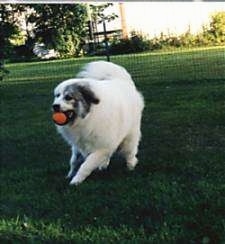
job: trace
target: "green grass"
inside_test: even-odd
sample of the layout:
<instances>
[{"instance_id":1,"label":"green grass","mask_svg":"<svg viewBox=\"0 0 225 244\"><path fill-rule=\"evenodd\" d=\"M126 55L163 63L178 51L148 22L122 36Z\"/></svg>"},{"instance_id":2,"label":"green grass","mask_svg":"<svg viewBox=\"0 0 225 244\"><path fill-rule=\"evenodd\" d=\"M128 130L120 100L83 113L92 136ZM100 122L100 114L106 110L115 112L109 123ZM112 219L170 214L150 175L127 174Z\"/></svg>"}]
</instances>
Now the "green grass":
<instances>
[{"instance_id":1,"label":"green grass","mask_svg":"<svg viewBox=\"0 0 225 244\"><path fill-rule=\"evenodd\" d=\"M129 172L120 158L115 157L107 171L94 173L82 184L77 187L71 187L65 178L69 165L70 149L57 133L51 119L52 90L57 83L64 79L72 77L83 64L96 58L73 59L45 62L7 64L10 74L1 84L1 165L0 178L1 182L0 217L0 243L78 243L82 242L97 243L225 243L225 81L225 47L209 49L121 56L113 57L112 61L122 65L128 69L145 98L146 107L144 111L142 131L143 135L139 153L139 164L134 172Z\"/></svg>"}]
</instances>

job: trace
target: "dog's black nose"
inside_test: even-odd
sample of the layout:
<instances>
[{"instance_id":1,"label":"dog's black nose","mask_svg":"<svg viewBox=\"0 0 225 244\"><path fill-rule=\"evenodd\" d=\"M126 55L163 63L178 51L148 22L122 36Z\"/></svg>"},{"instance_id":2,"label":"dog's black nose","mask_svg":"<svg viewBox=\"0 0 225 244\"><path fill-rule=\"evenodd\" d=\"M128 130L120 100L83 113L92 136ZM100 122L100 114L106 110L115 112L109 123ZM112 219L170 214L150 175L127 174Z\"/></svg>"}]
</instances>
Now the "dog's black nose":
<instances>
[{"instance_id":1,"label":"dog's black nose","mask_svg":"<svg viewBox=\"0 0 225 244\"><path fill-rule=\"evenodd\" d=\"M54 111L57 112L61 111L60 110L60 105L58 104L53 104L53 106L52 106Z\"/></svg>"}]
</instances>

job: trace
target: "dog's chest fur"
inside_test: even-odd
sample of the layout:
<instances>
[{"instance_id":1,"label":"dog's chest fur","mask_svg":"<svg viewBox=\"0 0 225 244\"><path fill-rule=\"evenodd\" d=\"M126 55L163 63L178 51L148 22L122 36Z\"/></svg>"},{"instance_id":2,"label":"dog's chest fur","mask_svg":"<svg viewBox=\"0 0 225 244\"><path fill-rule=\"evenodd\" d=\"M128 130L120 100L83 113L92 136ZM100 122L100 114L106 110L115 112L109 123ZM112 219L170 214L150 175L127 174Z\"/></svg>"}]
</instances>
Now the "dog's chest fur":
<instances>
[{"instance_id":1,"label":"dog's chest fur","mask_svg":"<svg viewBox=\"0 0 225 244\"><path fill-rule=\"evenodd\" d=\"M85 128L82 127L84 126L79 126L77 127L58 127L58 131L71 146L76 145L83 154L86 155L94 151L96 148L98 144L98 139L93 130L92 129L85 126Z\"/></svg>"}]
</instances>

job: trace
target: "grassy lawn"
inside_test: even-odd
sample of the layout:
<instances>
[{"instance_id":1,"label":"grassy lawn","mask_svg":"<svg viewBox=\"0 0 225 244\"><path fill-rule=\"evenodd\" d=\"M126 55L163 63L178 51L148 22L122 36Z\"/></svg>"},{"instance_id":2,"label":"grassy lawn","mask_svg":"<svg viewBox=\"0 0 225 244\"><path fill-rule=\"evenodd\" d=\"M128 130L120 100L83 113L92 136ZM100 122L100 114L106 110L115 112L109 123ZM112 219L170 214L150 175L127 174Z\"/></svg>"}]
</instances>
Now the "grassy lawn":
<instances>
[{"instance_id":1,"label":"grassy lawn","mask_svg":"<svg viewBox=\"0 0 225 244\"><path fill-rule=\"evenodd\" d=\"M52 90L56 84L64 79L72 77L83 64L96 58L72 59L46 62L7 64L10 75L1 83L1 131L0 210L0 243L78 243L82 242L99 243L225 243L225 94L225 48L213 48L213 49L117 56L110 59L114 62L125 66L132 75L138 87L144 95L146 106L144 111L142 131L143 135L139 153L140 162L134 172L128 172L123 161L115 156L106 172L95 172L82 184L77 187L71 187L65 178L69 165L70 149L57 133L51 119Z\"/></svg>"}]
</instances>

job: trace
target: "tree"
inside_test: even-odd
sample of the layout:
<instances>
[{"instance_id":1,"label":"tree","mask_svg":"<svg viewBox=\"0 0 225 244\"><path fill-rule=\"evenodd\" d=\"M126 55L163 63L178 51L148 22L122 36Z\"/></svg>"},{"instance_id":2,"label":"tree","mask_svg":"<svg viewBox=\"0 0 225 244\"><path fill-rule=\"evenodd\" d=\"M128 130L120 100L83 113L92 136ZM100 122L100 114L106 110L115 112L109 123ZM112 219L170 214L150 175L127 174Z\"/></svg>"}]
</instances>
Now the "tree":
<instances>
[{"instance_id":1,"label":"tree","mask_svg":"<svg viewBox=\"0 0 225 244\"><path fill-rule=\"evenodd\" d=\"M82 47L83 41L86 35L86 30L87 12L85 4L40 4L42 5L37 4L38 5L33 5L34 13L30 15L29 21L35 24L34 32L35 38L37 42L43 42L48 48L52 48L59 52L61 56L74 55L78 55Z\"/></svg>"},{"instance_id":2,"label":"tree","mask_svg":"<svg viewBox=\"0 0 225 244\"><path fill-rule=\"evenodd\" d=\"M211 18L209 33L209 34L213 36L213 38L216 42L221 44L225 42L225 12L218 12L214 14L213 14Z\"/></svg>"},{"instance_id":3,"label":"tree","mask_svg":"<svg viewBox=\"0 0 225 244\"><path fill-rule=\"evenodd\" d=\"M93 21L96 22L98 23L96 24L102 23L104 21L110 22L111 21L118 17L115 13L109 14L107 15L104 13L106 8L111 7L109 6L113 6L113 3L104 3L106 4L94 5L90 4L91 12L91 16Z\"/></svg>"},{"instance_id":4,"label":"tree","mask_svg":"<svg viewBox=\"0 0 225 244\"><path fill-rule=\"evenodd\" d=\"M114 13L113 13L106 15L104 10L111 6L113 6L113 3L106 3L104 4L93 5L91 4L89 5L90 9L90 13L91 19L89 22L89 30L91 36L92 36L91 40L92 38L93 40L93 32L97 32L97 25L101 23L105 24L105 22L109 22L113 20L119 16Z\"/></svg>"},{"instance_id":5,"label":"tree","mask_svg":"<svg viewBox=\"0 0 225 244\"><path fill-rule=\"evenodd\" d=\"M6 4L6 5L1 4L0 7L0 80L3 79L4 73L5 75L8 71L4 68L4 59L8 57L11 53L13 47L10 41L11 37L19 32L19 28L16 24L15 14L19 12L22 8L21 6L17 5Z\"/></svg>"},{"instance_id":6,"label":"tree","mask_svg":"<svg viewBox=\"0 0 225 244\"><path fill-rule=\"evenodd\" d=\"M202 42L206 43L207 44L224 44L225 42L225 12L216 12L211 16L211 20L210 21L209 26L204 25L203 27L202 38Z\"/></svg>"},{"instance_id":7,"label":"tree","mask_svg":"<svg viewBox=\"0 0 225 244\"><path fill-rule=\"evenodd\" d=\"M99 48L100 53L102 53L102 48L100 44L100 40L98 35L95 35L93 34L98 32L98 24L103 23L103 29L105 33L104 37L104 41L106 50L103 51L109 52L108 51L108 39L106 35L106 22L109 22L113 20L118 17L115 13L108 14L108 15L105 13L105 9L109 8L107 7L113 6L113 3L106 3L104 4L100 4L96 5L88 4L87 6L90 12L90 18L88 22L89 28L89 37L92 42L89 42L89 53L96 53L98 48ZM108 54L107 57L109 57Z\"/></svg>"}]
</instances>

